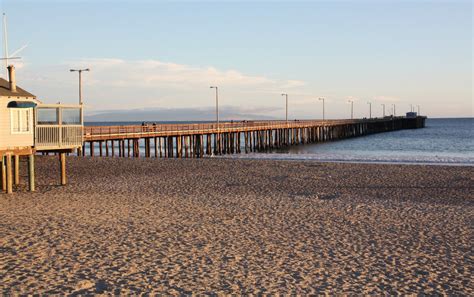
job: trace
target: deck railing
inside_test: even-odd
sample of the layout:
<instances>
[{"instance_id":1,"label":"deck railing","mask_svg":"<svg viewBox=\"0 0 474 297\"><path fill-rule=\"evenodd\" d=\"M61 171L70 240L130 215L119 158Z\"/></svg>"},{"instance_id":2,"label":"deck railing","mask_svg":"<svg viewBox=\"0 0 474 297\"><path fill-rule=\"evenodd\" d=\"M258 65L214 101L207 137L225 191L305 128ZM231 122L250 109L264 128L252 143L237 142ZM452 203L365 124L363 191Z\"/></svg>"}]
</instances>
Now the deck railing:
<instances>
[{"instance_id":1,"label":"deck railing","mask_svg":"<svg viewBox=\"0 0 474 297\"><path fill-rule=\"evenodd\" d=\"M82 105L47 104L41 104L36 108L35 139L35 146L37 150L57 150L72 149L82 147L83 143L83 123Z\"/></svg>"},{"instance_id":2,"label":"deck railing","mask_svg":"<svg viewBox=\"0 0 474 297\"><path fill-rule=\"evenodd\" d=\"M81 147L83 143L83 129L82 125L37 125L35 130L35 147L40 150L43 149L63 149Z\"/></svg>"}]
</instances>

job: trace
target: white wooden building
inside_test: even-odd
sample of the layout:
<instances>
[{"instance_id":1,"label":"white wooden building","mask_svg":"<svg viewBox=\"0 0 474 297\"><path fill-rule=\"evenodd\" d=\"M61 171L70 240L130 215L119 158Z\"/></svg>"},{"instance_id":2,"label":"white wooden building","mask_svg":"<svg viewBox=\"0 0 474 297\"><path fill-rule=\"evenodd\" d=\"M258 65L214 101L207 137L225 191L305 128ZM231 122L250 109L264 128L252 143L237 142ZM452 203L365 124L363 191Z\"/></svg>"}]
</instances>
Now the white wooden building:
<instances>
[{"instance_id":1,"label":"white wooden building","mask_svg":"<svg viewBox=\"0 0 474 297\"><path fill-rule=\"evenodd\" d=\"M29 156L29 189L34 192L34 156L36 152L54 152L59 154L62 168L61 183L66 184L65 167L65 154L74 150L82 148L83 116L82 105L43 104L32 94L16 85L15 70L14 66L8 66L9 80L0 78L0 153L2 190L11 193L13 184L19 184L19 164L21 156Z\"/></svg>"},{"instance_id":2,"label":"white wooden building","mask_svg":"<svg viewBox=\"0 0 474 297\"><path fill-rule=\"evenodd\" d=\"M19 151L30 151L34 146L34 108L40 103L34 95L21 88L16 86L14 69L11 65L9 68L10 78L10 82L0 77L0 151L18 152Z\"/></svg>"}]
</instances>

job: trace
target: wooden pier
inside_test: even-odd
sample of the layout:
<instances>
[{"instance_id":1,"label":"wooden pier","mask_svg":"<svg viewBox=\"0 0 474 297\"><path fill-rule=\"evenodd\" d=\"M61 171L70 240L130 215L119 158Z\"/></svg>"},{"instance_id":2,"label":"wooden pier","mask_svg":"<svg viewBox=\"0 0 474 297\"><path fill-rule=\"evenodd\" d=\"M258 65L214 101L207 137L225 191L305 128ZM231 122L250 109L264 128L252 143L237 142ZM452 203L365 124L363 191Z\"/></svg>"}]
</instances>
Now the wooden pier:
<instances>
[{"instance_id":1,"label":"wooden pier","mask_svg":"<svg viewBox=\"0 0 474 297\"><path fill-rule=\"evenodd\" d=\"M167 158L201 158L206 156L267 151L293 145L324 142L404 129L424 128L426 117L419 116L414 118L398 117L392 117L368 119L334 120L254 121L226 122L218 124L210 123L186 124L157 124L114 126L84 126L84 145L78 154L84 156L141 157L140 147L144 157Z\"/></svg>"}]
</instances>

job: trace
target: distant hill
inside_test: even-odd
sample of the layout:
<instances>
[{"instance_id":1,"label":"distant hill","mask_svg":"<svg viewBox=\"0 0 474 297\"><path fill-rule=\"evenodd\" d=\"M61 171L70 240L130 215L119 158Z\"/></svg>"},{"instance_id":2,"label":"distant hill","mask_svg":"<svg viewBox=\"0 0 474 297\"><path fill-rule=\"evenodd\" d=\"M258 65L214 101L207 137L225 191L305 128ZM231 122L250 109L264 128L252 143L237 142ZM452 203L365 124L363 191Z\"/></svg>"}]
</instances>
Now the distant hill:
<instances>
[{"instance_id":1,"label":"distant hill","mask_svg":"<svg viewBox=\"0 0 474 297\"><path fill-rule=\"evenodd\" d=\"M211 121L215 119L215 110L207 109L202 109L182 108L180 109L143 109L123 110L101 111L91 115L85 115L83 119L87 122L127 122L132 121L137 122L146 121L150 122L157 121ZM244 112L236 108L222 108L219 113L219 117L221 121L234 120L272 120L276 119L275 117Z\"/></svg>"}]
</instances>

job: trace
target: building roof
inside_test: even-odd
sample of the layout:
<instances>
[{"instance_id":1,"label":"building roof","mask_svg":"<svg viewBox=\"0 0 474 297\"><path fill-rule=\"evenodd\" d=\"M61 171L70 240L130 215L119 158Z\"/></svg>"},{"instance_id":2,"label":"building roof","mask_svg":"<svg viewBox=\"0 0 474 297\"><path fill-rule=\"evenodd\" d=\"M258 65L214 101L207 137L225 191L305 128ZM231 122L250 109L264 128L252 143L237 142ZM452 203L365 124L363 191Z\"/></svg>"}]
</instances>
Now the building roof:
<instances>
[{"instance_id":1,"label":"building roof","mask_svg":"<svg viewBox=\"0 0 474 297\"><path fill-rule=\"evenodd\" d=\"M6 80L2 78L0 78L0 96L9 97L29 97L36 98L36 96L17 86L17 92L12 92L10 89L9 85L9 81Z\"/></svg>"}]
</instances>

